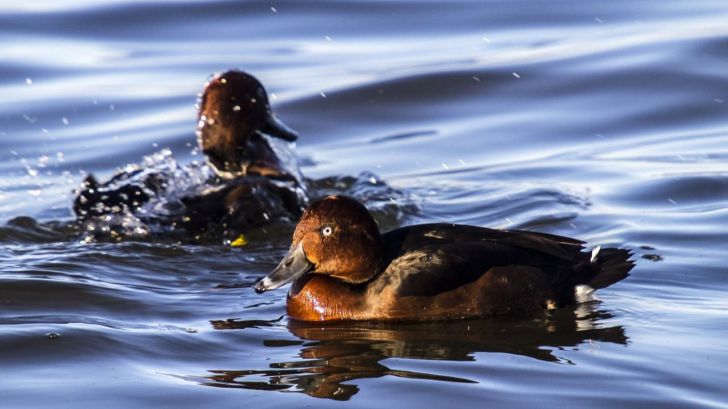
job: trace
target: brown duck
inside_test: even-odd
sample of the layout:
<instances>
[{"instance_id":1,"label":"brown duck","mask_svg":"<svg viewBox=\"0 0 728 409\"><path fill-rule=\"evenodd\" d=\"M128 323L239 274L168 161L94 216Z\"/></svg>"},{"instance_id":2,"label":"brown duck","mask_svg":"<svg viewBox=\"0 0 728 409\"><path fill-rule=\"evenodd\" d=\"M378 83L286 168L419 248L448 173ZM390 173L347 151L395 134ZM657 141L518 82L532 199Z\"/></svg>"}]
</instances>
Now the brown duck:
<instances>
[{"instance_id":1,"label":"brown duck","mask_svg":"<svg viewBox=\"0 0 728 409\"><path fill-rule=\"evenodd\" d=\"M634 265L627 250L612 248L584 252L583 241L539 232L500 230L457 224L427 224L404 227L382 234L366 208L355 200L342 196L329 196L316 202L305 211L295 230L289 253L269 275L256 283L255 290L260 293L294 281L287 296L287 313L293 319L309 321L358 320L416 321L479 318L511 314L530 314L575 303L575 287L586 284L595 289L604 288L627 277Z\"/></svg>"}]
</instances>

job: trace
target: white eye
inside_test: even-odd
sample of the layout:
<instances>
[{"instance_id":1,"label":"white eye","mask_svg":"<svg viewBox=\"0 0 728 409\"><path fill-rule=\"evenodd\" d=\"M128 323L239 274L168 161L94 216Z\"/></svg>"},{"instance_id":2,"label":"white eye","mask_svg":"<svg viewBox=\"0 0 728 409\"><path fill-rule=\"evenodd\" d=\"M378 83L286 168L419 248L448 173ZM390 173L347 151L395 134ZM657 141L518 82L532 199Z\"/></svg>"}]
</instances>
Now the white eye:
<instances>
[{"instance_id":1,"label":"white eye","mask_svg":"<svg viewBox=\"0 0 728 409\"><path fill-rule=\"evenodd\" d=\"M329 236L331 235L333 231L331 227L330 226L326 226L322 228L321 232L323 236Z\"/></svg>"}]
</instances>

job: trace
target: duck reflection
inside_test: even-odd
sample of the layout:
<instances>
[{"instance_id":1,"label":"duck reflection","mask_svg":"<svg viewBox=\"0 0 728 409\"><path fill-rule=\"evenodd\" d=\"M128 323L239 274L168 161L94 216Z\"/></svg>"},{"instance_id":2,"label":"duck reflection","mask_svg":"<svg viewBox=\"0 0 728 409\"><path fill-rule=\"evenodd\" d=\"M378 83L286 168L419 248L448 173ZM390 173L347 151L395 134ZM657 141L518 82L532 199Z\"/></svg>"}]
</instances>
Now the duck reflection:
<instances>
[{"instance_id":1,"label":"duck reflection","mask_svg":"<svg viewBox=\"0 0 728 409\"><path fill-rule=\"evenodd\" d=\"M586 344L592 349L592 342L627 343L628 339L622 326L604 326L603 321L613 316L609 313L598 309L598 303L588 303L553 311L545 316L530 320L502 319L440 323L408 324L395 324L344 322L323 325L292 321L288 323L288 330L300 340L268 340L264 344L270 347L292 346L299 345L302 360L272 363L266 370L210 370L211 375L194 379L206 386L301 392L314 397L347 400L359 391L359 387L350 381L391 375L404 378L425 379L448 382L476 383L469 379L390 368L381 362L388 358L433 359L437 360L474 361L477 352L493 352L514 354L554 363L574 364L559 354L563 350L580 348ZM226 320L212 322L215 329L230 329L251 328L251 323L245 321ZM261 326L262 321L252 325Z\"/></svg>"}]
</instances>

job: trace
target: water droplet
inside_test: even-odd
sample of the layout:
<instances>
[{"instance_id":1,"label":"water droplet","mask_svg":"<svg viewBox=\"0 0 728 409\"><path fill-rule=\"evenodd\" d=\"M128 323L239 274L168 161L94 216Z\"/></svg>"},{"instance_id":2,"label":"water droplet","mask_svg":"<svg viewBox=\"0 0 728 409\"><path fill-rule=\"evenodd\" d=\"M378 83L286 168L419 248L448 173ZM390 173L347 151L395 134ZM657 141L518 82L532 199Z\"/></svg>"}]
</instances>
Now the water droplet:
<instances>
[{"instance_id":1,"label":"water droplet","mask_svg":"<svg viewBox=\"0 0 728 409\"><path fill-rule=\"evenodd\" d=\"M512 73L514 77L519 78L521 78L519 74L515 72Z\"/></svg>"},{"instance_id":2,"label":"water droplet","mask_svg":"<svg viewBox=\"0 0 728 409\"><path fill-rule=\"evenodd\" d=\"M42 168L47 166L48 163L50 158L46 155L41 155L37 160L37 165Z\"/></svg>"},{"instance_id":3,"label":"water droplet","mask_svg":"<svg viewBox=\"0 0 728 409\"><path fill-rule=\"evenodd\" d=\"M60 338L61 335L58 333L54 332L50 332L45 334L49 339L56 339Z\"/></svg>"},{"instance_id":4,"label":"water droplet","mask_svg":"<svg viewBox=\"0 0 728 409\"><path fill-rule=\"evenodd\" d=\"M26 84L28 85L32 85L32 79L30 78L26 78Z\"/></svg>"},{"instance_id":5,"label":"water droplet","mask_svg":"<svg viewBox=\"0 0 728 409\"><path fill-rule=\"evenodd\" d=\"M276 8L276 7L271 6L270 9L273 13L277 13L279 11Z\"/></svg>"},{"instance_id":6,"label":"water droplet","mask_svg":"<svg viewBox=\"0 0 728 409\"><path fill-rule=\"evenodd\" d=\"M67 117L62 117L62 119L61 120L64 125L69 125L69 121Z\"/></svg>"},{"instance_id":7,"label":"water droplet","mask_svg":"<svg viewBox=\"0 0 728 409\"><path fill-rule=\"evenodd\" d=\"M233 106L232 110L235 112L239 112L241 109L242 108L238 105L234 105L236 106Z\"/></svg>"}]
</instances>

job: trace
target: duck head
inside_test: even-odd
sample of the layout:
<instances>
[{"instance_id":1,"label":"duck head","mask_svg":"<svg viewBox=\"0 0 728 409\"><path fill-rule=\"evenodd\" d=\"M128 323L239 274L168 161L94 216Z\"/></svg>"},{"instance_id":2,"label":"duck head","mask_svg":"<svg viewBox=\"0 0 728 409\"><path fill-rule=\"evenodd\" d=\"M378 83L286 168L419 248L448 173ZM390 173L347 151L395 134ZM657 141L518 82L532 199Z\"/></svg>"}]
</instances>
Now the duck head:
<instances>
[{"instance_id":1,"label":"duck head","mask_svg":"<svg viewBox=\"0 0 728 409\"><path fill-rule=\"evenodd\" d=\"M287 173L264 134L290 142L296 141L298 135L275 117L271 109L267 94L261 83L250 74L240 71L228 71L214 75L206 85L201 97L199 105L197 134L198 143L208 162L218 175L228 179L244 175L250 172L268 176L279 176Z\"/></svg>"},{"instance_id":2,"label":"duck head","mask_svg":"<svg viewBox=\"0 0 728 409\"><path fill-rule=\"evenodd\" d=\"M332 195L313 203L304 213L294 232L291 246L289 252L275 269L267 276L256 283L255 291L259 293L280 287L306 274L317 274L330 276L350 284L358 284L366 282L379 273L384 252L381 235L373 218L364 206L355 200L344 196Z\"/></svg>"}]
</instances>

